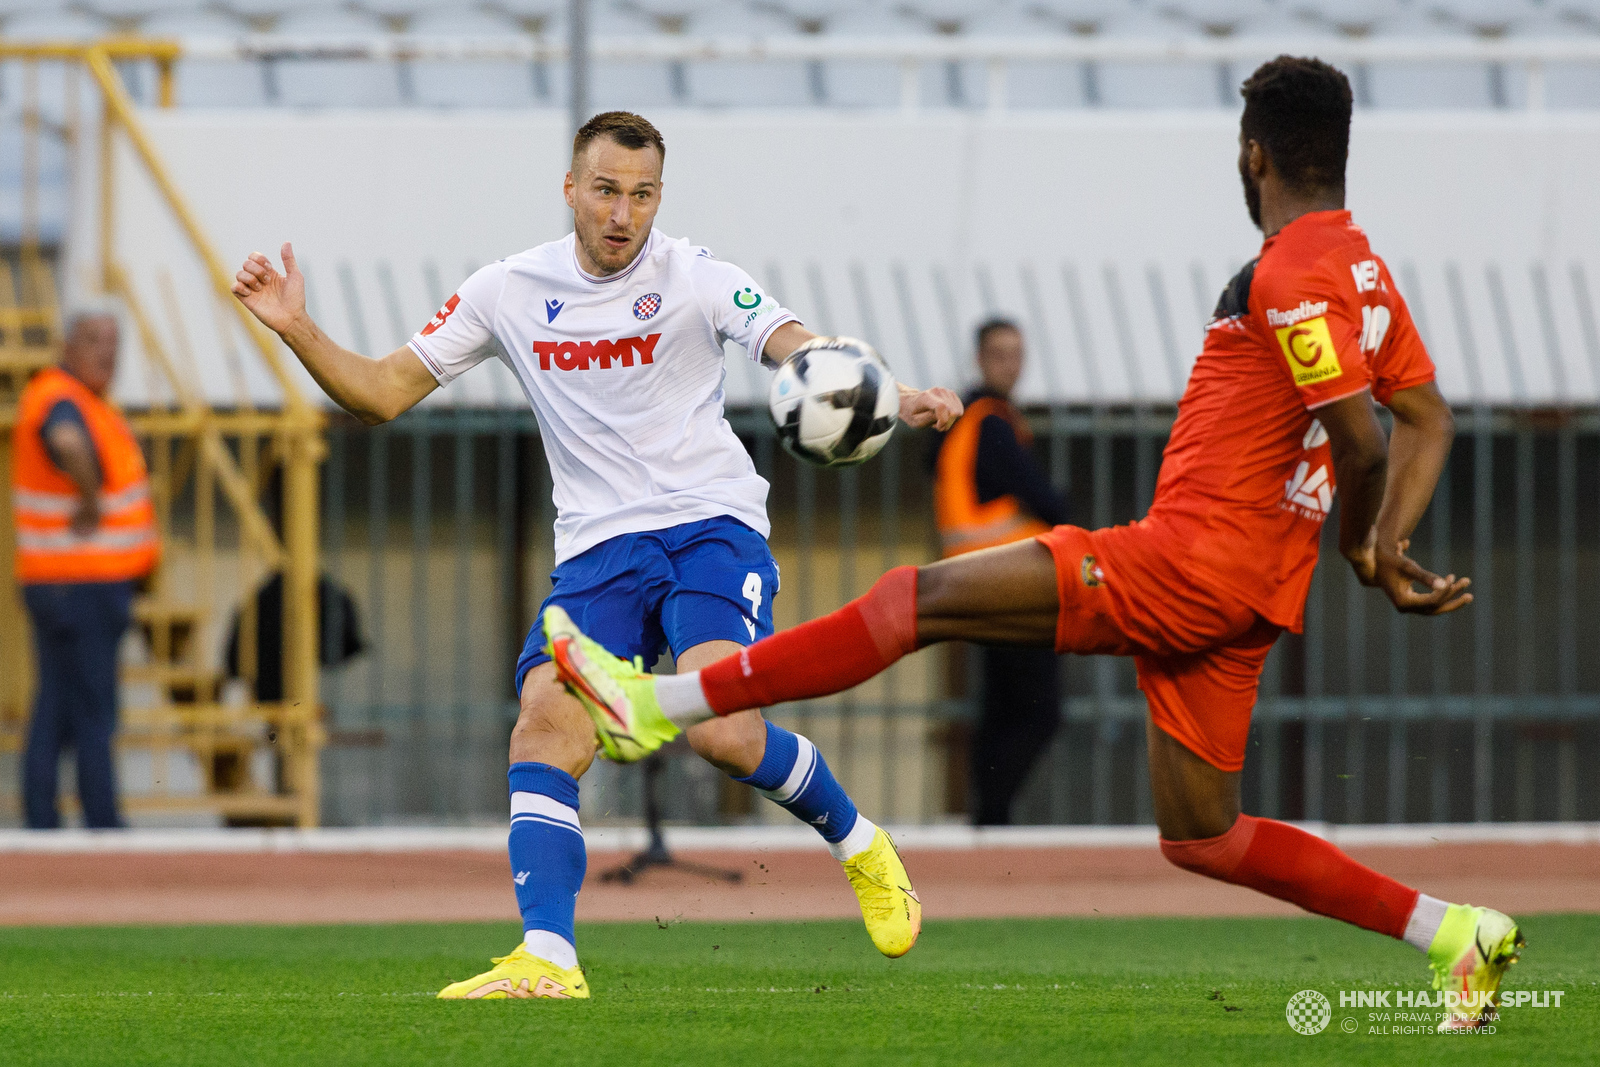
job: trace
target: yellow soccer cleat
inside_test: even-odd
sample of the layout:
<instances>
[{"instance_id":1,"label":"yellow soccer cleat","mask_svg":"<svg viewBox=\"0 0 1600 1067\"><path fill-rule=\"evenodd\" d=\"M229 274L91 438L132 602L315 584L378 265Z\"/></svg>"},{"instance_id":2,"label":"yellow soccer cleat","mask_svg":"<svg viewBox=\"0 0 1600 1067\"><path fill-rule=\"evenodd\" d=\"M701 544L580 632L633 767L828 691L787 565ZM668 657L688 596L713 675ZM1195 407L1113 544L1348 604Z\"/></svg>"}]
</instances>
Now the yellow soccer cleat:
<instances>
[{"instance_id":1,"label":"yellow soccer cleat","mask_svg":"<svg viewBox=\"0 0 1600 1067\"><path fill-rule=\"evenodd\" d=\"M1492 909L1452 904L1447 909L1445 917L1428 950L1429 964L1434 973L1434 990L1457 994L1458 1004L1446 1005L1448 1010L1438 1027L1439 1032L1477 1028L1497 1017L1498 989L1506 969L1518 960L1526 942L1517 923L1508 916Z\"/></svg>"},{"instance_id":2,"label":"yellow soccer cleat","mask_svg":"<svg viewBox=\"0 0 1600 1067\"><path fill-rule=\"evenodd\" d=\"M858 897L866 927L875 946L887 957L898 958L911 950L919 936L922 919L922 907L890 836L879 827L867 849L843 861L844 869Z\"/></svg>"},{"instance_id":3,"label":"yellow soccer cleat","mask_svg":"<svg viewBox=\"0 0 1600 1067\"><path fill-rule=\"evenodd\" d=\"M533 955L520 943L510 955L491 959L495 966L483 973L463 981L446 986L438 995L438 999L589 999L590 993L581 966L567 969Z\"/></svg>"},{"instance_id":4,"label":"yellow soccer cleat","mask_svg":"<svg viewBox=\"0 0 1600 1067\"><path fill-rule=\"evenodd\" d=\"M564 610L552 604L544 612L547 653L556 665L558 678L581 703L593 721L605 757L616 762L633 762L643 758L674 738L682 731L662 714L655 698L655 680L637 660L630 665L582 633Z\"/></svg>"}]
</instances>

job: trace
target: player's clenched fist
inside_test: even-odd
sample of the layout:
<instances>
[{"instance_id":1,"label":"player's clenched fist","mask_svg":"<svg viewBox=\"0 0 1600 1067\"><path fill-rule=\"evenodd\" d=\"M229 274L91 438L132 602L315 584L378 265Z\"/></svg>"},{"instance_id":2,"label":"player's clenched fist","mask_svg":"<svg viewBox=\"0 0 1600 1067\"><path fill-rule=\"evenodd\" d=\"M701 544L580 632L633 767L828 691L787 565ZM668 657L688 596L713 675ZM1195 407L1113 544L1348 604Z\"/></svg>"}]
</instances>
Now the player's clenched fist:
<instances>
[{"instance_id":1,"label":"player's clenched fist","mask_svg":"<svg viewBox=\"0 0 1600 1067\"><path fill-rule=\"evenodd\" d=\"M236 275L232 291L262 323L279 334L284 333L305 310L305 280L297 267L291 244L285 241L280 250L284 270L281 275L265 256L258 252L251 253Z\"/></svg>"}]
</instances>

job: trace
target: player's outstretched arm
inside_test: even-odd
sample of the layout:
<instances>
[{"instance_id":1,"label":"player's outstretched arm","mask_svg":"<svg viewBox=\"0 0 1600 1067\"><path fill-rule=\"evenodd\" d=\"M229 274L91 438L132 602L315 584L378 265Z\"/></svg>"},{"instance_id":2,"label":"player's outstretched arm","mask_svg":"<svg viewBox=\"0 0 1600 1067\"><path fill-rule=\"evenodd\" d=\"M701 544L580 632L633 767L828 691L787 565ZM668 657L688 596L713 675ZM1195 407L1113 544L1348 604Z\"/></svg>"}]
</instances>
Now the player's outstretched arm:
<instances>
[{"instance_id":1,"label":"player's outstretched arm","mask_svg":"<svg viewBox=\"0 0 1600 1067\"><path fill-rule=\"evenodd\" d=\"M261 253L251 253L237 274L232 291L257 319L280 336L330 398L369 426L385 422L405 412L438 386L436 380L410 348L405 346L377 360L343 348L331 340L306 313L304 277L298 269L291 245L286 241L280 250L284 268L281 275Z\"/></svg>"},{"instance_id":2,"label":"player's outstretched arm","mask_svg":"<svg viewBox=\"0 0 1600 1067\"><path fill-rule=\"evenodd\" d=\"M941 431L948 430L962 414L963 406L959 398L952 390L942 387L919 390L899 383L900 399L899 420L914 428L932 427ZM762 362L775 368L804 343L818 336L796 322L788 322L774 330L763 348Z\"/></svg>"},{"instance_id":3,"label":"player's outstretched arm","mask_svg":"<svg viewBox=\"0 0 1600 1067\"><path fill-rule=\"evenodd\" d=\"M1434 575L1406 555L1409 532L1423 513L1442 464L1427 473L1435 448L1438 428L1424 432L1422 440L1435 442L1418 448L1419 441L1401 433L1392 452L1376 417L1370 393L1365 391L1319 408L1316 413L1328 433L1341 499L1340 548L1363 584L1380 588L1400 612L1439 615L1470 604L1469 579ZM1393 503L1388 497L1398 484L1405 486ZM1402 523L1408 522L1403 536L1396 536ZM1419 417L1425 402L1417 401ZM1414 584L1427 587L1419 593ZM1397 429L1404 421L1397 415Z\"/></svg>"}]
</instances>

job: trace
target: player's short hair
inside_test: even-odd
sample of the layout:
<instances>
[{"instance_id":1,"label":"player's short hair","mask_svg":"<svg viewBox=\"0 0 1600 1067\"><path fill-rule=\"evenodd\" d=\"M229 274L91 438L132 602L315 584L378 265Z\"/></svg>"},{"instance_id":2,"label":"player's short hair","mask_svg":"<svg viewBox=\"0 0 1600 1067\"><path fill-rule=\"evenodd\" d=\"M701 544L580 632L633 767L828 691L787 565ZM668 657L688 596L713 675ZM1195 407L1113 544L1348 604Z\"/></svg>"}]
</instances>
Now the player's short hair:
<instances>
[{"instance_id":1,"label":"player's short hair","mask_svg":"<svg viewBox=\"0 0 1600 1067\"><path fill-rule=\"evenodd\" d=\"M1001 330L1010 330L1020 333L1020 328L1013 320L1000 316L991 316L979 324L975 331L975 342L976 350L981 352L990 335Z\"/></svg>"},{"instance_id":2,"label":"player's short hair","mask_svg":"<svg viewBox=\"0 0 1600 1067\"><path fill-rule=\"evenodd\" d=\"M1245 105L1240 127L1245 138L1262 144L1278 174L1289 184L1301 190L1344 186L1353 98L1346 74L1319 59L1281 55L1259 67L1240 87Z\"/></svg>"},{"instance_id":3,"label":"player's short hair","mask_svg":"<svg viewBox=\"0 0 1600 1067\"><path fill-rule=\"evenodd\" d=\"M610 111L596 114L581 126L574 137L573 148L574 163L591 143L602 138L610 139L622 147L632 150L654 147L664 163L664 141L659 131L646 118L627 111Z\"/></svg>"}]
</instances>

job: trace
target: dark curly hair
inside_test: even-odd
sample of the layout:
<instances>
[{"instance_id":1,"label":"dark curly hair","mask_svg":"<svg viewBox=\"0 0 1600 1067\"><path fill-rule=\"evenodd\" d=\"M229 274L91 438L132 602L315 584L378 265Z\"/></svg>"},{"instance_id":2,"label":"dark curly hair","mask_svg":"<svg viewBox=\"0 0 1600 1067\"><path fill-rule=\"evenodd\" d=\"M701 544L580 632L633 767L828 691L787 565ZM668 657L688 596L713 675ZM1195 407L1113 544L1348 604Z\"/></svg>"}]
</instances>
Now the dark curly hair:
<instances>
[{"instance_id":1,"label":"dark curly hair","mask_svg":"<svg viewBox=\"0 0 1600 1067\"><path fill-rule=\"evenodd\" d=\"M1240 127L1245 138L1262 144L1280 178L1301 190L1344 186L1353 98L1346 74L1319 59L1281 55L1258 68L1240 87L1245 105Z\"/></svg>"}]
</instances>

